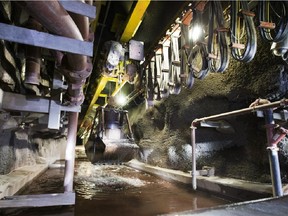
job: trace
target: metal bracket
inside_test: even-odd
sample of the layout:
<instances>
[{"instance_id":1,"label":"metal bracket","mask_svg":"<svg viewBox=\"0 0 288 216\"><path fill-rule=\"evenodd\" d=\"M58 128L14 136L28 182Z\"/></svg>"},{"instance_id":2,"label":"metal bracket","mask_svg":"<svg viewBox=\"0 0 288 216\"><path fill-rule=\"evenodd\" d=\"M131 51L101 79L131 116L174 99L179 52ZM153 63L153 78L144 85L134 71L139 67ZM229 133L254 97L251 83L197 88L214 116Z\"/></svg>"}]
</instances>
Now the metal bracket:
<instances>
[{"instance_id":1,"label":"metal bracket","mask_svg":"<svg viewBox=\"0 0 288 216\"><path fill-rule=\"evenodd\" d=\"M273 111L273 119L276 120L287 121L288 119L288 111L284 109L283 110L275 111ZM257 110L256 113L257 117L264 118L264 112L262 111Z\"/></svg>"},{"instance_id":2,"label":"metal bracket","mask_svg":"<svg viewBox=\"0 0 288 216\"><path fill-rule=\"evenodd\" d=\"M62 111L75 112L80 112L81 107L79 106L75 106L71 107L62 105L60 100L55 100L52 98L46 98L37 96L27 95L18 94L9 92L4 92L1 88L0 90L0 110L6 110L24 112L47 113L49 113L49 118L53 118L54 119L49 119L49 121L53 122L53 128L47 127L50 129L60 129L55 126L55 121L56 121L54 117L55 113L53 112L57 111L58 113ZM56 119L58 119L57 116Z\"/></svg>"}]
</instances>

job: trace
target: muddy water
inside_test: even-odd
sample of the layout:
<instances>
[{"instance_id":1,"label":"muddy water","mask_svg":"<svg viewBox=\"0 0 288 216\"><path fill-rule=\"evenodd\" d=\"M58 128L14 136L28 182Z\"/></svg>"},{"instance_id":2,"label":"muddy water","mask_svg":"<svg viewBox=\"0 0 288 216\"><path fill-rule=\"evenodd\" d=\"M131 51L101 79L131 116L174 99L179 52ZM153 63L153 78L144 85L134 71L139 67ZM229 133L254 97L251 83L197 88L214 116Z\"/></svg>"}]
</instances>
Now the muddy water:
<instances>
[{"instance_id":1,"label":"muddy water","mask_svg":"<svg viewBox=\"0 0 288 216\"><path fill-rule=\"evenodd\" d=\"M195 209L210 207L228 203L228 201L210 195L202 192L194 192L188 187L181 185L176 185L150 175L122 165L93 165L89 162L85 161L77 161L75 167L75 173L74 184L76 195L76 203L75 207L55 207L19 210L12 210L6 214L26 216L38 215L87 216L92 216L97 215L101 216L124 215L133 215L141 216L156 215L181 211ZM26 189L22 194L55 193L63 192L63 182L64 168L59 169L50 169Z\"/></svg>"}]
</instances>

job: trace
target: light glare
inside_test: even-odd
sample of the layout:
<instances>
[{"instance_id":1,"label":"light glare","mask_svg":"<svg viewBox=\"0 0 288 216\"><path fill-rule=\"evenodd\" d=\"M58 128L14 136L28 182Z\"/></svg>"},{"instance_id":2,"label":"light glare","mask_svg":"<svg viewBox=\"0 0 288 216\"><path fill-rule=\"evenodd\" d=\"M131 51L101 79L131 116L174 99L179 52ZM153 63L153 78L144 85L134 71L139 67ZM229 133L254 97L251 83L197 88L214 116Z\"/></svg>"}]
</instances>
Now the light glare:
<instances>
[{"instance_id":1,"label":"light glare","mask_svg":"<svg viewBox=\"0 0 288 216\"><path fill-rule=\"evenodd\" d=\"M200 40L198 39L202 36L203 32L202 28L198 25L195 25L190 31L190 39L195 42L195 41Z\"/></svg>"},{"instance_id":2,"label":"light glare","mask_svg":"<svg viewBox=\"0 0 288 216\"><path fill-rule=\"evenodd\" d=\"M121 94L122 95L118 95L116 100L118 105L122 106L125 105L126 101L126 97L125 96Z\"/></svg>"}]
</instances>

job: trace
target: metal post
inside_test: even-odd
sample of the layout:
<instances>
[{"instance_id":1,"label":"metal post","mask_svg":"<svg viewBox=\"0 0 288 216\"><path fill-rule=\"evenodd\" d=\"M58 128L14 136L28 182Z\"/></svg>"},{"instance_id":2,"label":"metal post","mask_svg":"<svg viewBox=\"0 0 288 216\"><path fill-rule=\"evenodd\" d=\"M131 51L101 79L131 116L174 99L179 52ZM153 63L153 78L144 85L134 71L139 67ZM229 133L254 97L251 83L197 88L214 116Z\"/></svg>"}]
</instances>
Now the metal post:
<instances>
[{"instance_id":1,"label":"metal post","mask_svg":"<svg viewBox=\"0 0 288 216\"><path fill-rule=\"evenodd\" d=\"M268 109L264 111L266 127L267 143L268 154L269 158L270 170L271 177L273 189L273 196L283 196L282 183L281 181L280 168L278 156L278 152L277 143L273 142L273 132L274 126L273 113L273 109Z\"/></svg>"},{"instance_id":2,"label":"metal post","mask_svg":"<svg viewBox=\"0 0 288 216\"><path fill-rule=\"evenodd\" d=\"M196 190L197 188L196 171L196 146L195 135L195 131L196 127L192 126L191 127L191 137L192 153L192 174L191 172L192 176L192 186L193 190Z\"/></svg>"},{"instance_id":3,"label":"metal post","mask_svg":"<svg viewBox=\"0 0 288 216\"><path fill-rule=\"evenodd\" d=\"M75 157L75 153L76 139L77 131L78 113L76 112L70 112L69 115L68 131L67 138L67 142L65 158L65 169L64 184L64 188L65 192L73 192L73 185L74 171Z\"/></svg>"}]
</instances>

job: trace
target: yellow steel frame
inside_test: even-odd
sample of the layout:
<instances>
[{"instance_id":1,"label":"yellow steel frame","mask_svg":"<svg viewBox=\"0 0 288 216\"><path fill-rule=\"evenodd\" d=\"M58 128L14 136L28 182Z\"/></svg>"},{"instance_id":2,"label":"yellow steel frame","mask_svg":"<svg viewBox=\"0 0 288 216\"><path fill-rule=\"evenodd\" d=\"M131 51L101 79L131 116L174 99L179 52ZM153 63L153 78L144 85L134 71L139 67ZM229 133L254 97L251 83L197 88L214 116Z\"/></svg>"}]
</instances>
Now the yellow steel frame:
<instances>
[{"instance_id":1,"label":"yellow steel frame","mask_svg":"<svg viewBox=\"0 0 288 216\"><path fill-rule=\"evenodd\" d=\"M150 0L138 0L136 5L130 17L123 33L120 39L121 42L127 42L132 38L134 34L137 30L140 25L144 14L150 3Z\"/></svg>"},{"instance_id":2,"label":"yellow steel frame","mask_svg":"<svg viewBox=\"0 0 288 216\"><path fill-rule=\"evenodd\" d=\"M101 75L96 89L94 94L87 111L82 122L78 132L79 137L90 133L84 128L88 126L88 128L86 129L90 130L90 126L91 126L95 112L96 108L100 106L106 107L104 106L106 106L108 102L107 98L109 97L107 96L115 96L128 80L124 79L121 81L116 77L112 77L104 75ZM109 95L102 92L107 84L109 82L115 82L115 88L113 92L109 92ZM101 105L96 103L99 97L104 97L105 101L104 105Z\"/></svg>"}]
</instances>

